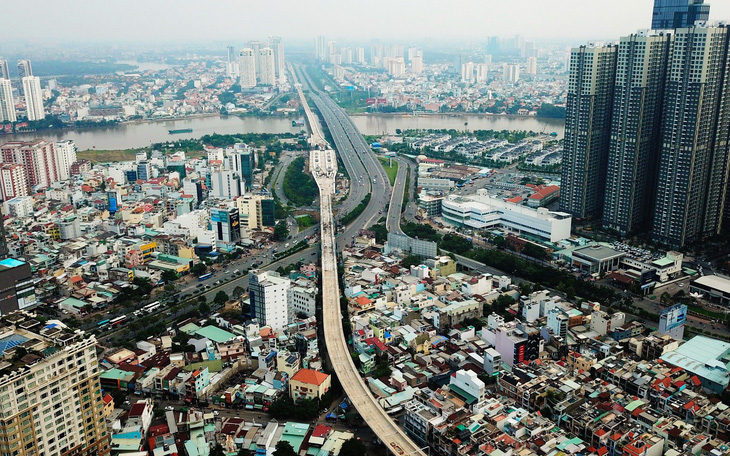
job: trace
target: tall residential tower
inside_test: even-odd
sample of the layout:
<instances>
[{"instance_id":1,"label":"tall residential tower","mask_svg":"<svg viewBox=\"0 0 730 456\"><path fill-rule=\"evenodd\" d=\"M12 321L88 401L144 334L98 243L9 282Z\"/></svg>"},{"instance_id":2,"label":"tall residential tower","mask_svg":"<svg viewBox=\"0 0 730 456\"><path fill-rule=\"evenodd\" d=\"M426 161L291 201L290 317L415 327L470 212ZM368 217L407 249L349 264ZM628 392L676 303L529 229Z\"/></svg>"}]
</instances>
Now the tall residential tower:
<instances>
[{"instance_id":1,"label":"tall residential tower","mask_svg":"<svg viewBox=\"0 0 730 456\"><path fill-rule=\"evenodd\" d=\"M613 45L592 44L573 49L571 53L568 89L560 206L562 210L580 218L600 216L602 212L611 124L613 91L616 68L617 47Z\"/></svg>"},{"instance_id":2,"label":"tall residential tower","mask_svg":"<svg viewBox=\"0 0 730 456\"><path fill-rule=\"evenodd\" d=\"M704 4L704 0L655 0L654 5L652 23L652 29L656 30L663 29L673 29L689 27L693 26L696 21L707 21L709 18L710 5Z\"/></svg>"},{"instance_id":3,"label":"tall residential tower","mask_svg":"<svg viewBox=\"0 0 730 456\"><path fill-rule=\"evenodd\" d=\"M664 88L668 60L671 54L673 35L669 33L654 33L642 32L621 38L618 49L618 57L613 100L613 113L612 117L603 213L603 226L624 234L649 229L651 225L660 137Z\"/></svg>"},{"instance_id":4,"label":"tall residential tower","mask_svg":"<svg viewBox=\"0 0 730 456\"><path fill-rule=\"evenodd\" d=\"M665 86L656 200L653 224L653 240L674 246L681 246L718 233L722 223L728 176L728 138L730 131L730 64L728 26L700 26L676 30Z\"/></svg>"}]
</instances>

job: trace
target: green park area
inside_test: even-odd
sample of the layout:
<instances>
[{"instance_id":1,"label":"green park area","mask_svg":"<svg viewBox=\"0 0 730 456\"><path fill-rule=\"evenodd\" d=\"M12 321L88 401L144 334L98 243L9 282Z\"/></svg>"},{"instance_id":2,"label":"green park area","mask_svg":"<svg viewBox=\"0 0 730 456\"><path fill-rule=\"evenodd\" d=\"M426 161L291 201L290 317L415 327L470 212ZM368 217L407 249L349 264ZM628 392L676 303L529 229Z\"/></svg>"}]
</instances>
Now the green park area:
<instances>
[{"instance_id":1,"label":"green park area","mask_svg":"<svg viewBox=\"0 0 730 456\"><path fill-rule=\"evenodd\" d=\"M391 160L387 157L378 157L378 159L381 163L385 170L391 185L394 185L396 178L398 170L398 162L393 159L391 165Z\"/></svg>"}]
</instances>

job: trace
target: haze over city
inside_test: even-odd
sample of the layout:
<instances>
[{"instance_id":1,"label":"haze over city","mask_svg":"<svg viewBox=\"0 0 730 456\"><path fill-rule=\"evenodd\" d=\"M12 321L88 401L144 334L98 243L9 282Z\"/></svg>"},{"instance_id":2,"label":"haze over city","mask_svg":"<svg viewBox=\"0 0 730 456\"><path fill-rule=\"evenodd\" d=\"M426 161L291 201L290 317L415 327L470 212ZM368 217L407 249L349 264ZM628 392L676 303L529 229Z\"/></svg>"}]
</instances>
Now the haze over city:
<instances>
[{"instance_id":1,"label":"haze over city","mask_svg":"<svg viewBox=\"0 0 730 456\"><path fill-rule=\"evenodd\" d=\"M31 1L3 5L0 32L0 456L730 456L730 22L729 0L460 0Z\"/></svg>"},{"instance_id":2,"label":"haze over city","mask_svg":"<svg viewBox=\"0 0 730 456\"><path fill-rule=\"evenodd\" d=\"M169 43L186 43L219 40L243 40L274 34L289 40L310 39L316 35L323 34L338 39L358 40L395 39L479 40L489 36L518 34L536 39L613 39L637 29L648 29L652 8L652 0L450 0L312 0L222 1L206 2L178 0L108 2L101 7L98 1L76 0L69 2L50 0L36 0L29 3L32 7L18 8L0 30L0 42L26 41L40 44L44 42L134 42L157 41ZM711 20L730 19L730 2L718 0L712 2ZM28 33L27 24L34 24L32 35Z\"/></svg>"}]
</instances>

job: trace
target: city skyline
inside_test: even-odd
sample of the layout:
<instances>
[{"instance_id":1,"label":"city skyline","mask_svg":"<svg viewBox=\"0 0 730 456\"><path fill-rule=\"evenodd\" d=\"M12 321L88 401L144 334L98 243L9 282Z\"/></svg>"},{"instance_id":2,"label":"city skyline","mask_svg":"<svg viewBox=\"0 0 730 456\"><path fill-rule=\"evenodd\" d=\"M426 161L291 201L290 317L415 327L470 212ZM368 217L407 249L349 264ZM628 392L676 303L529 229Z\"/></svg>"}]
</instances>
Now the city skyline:
<instances>
[{"instance_id":1,"label":"city skyline","mask_svg":"<svg viewBox=\"0 0 730 456\"><path fill-rule=\"evenodd\" d=\"M285 40L305 40L319 34L354 39L425 39L474 40L499 35L506 36L519 34L538 39L613 39L632 31L651 28L653 0L619 0L612 2L586 2L581 0L555 1L522 0L506 3L459 0L445 4L431 0L419 3L417 9L412 1L390 2L379 0L368 3L368 10L346 1L315 0L306 4L284 0L257 4L249 3L221 2L218 8L200 9L198 4L189 1L144 3L136 1L110 6L97 18L96 5L86 0L76 1L74 5L40 0L34 8L14 11L15 19L0 30L0 41L5 43L42 41L87 43L112 41L123 42L199 42L210 40L252 39L258 36L279 35ZM730 20L730 4L720 1L708 2L711 7L710 21ZM238 17L246 17L248 25L244 37L238 29L224 26L223 18ZM60 29L45 21L63 16L66 26ZM22 25L30 22L37 24L32 40ZM137 6L144 7L146 14L139 18ZM34 13L38 8L47 12L40 18ZM114 21L102 20L106 17L115 17ZM326 11L326 21L322 14Z\"/></svg>"}]
</instances>

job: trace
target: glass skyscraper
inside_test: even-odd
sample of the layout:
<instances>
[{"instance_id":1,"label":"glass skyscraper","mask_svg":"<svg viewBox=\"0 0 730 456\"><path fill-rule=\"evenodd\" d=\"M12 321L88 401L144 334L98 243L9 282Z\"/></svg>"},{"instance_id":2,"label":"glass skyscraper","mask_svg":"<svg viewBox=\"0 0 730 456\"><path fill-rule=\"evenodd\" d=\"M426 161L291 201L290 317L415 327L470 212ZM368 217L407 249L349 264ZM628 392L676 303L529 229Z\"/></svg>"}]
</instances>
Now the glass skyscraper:
<instances>
[{"instance_id":1,"label":"glass skyscraper","mask_svg":"<svg viewBox=\"0 0 730 456\"><path fill-rule=\"evenodd\" d=\"M652 23L652 29L656 30L663 29L673 29L689 27L693 25L696 21L707 21L709 17L710 4L704 4L704 0L655 0L654 5Z\"/></svg>"}]
</instances>

